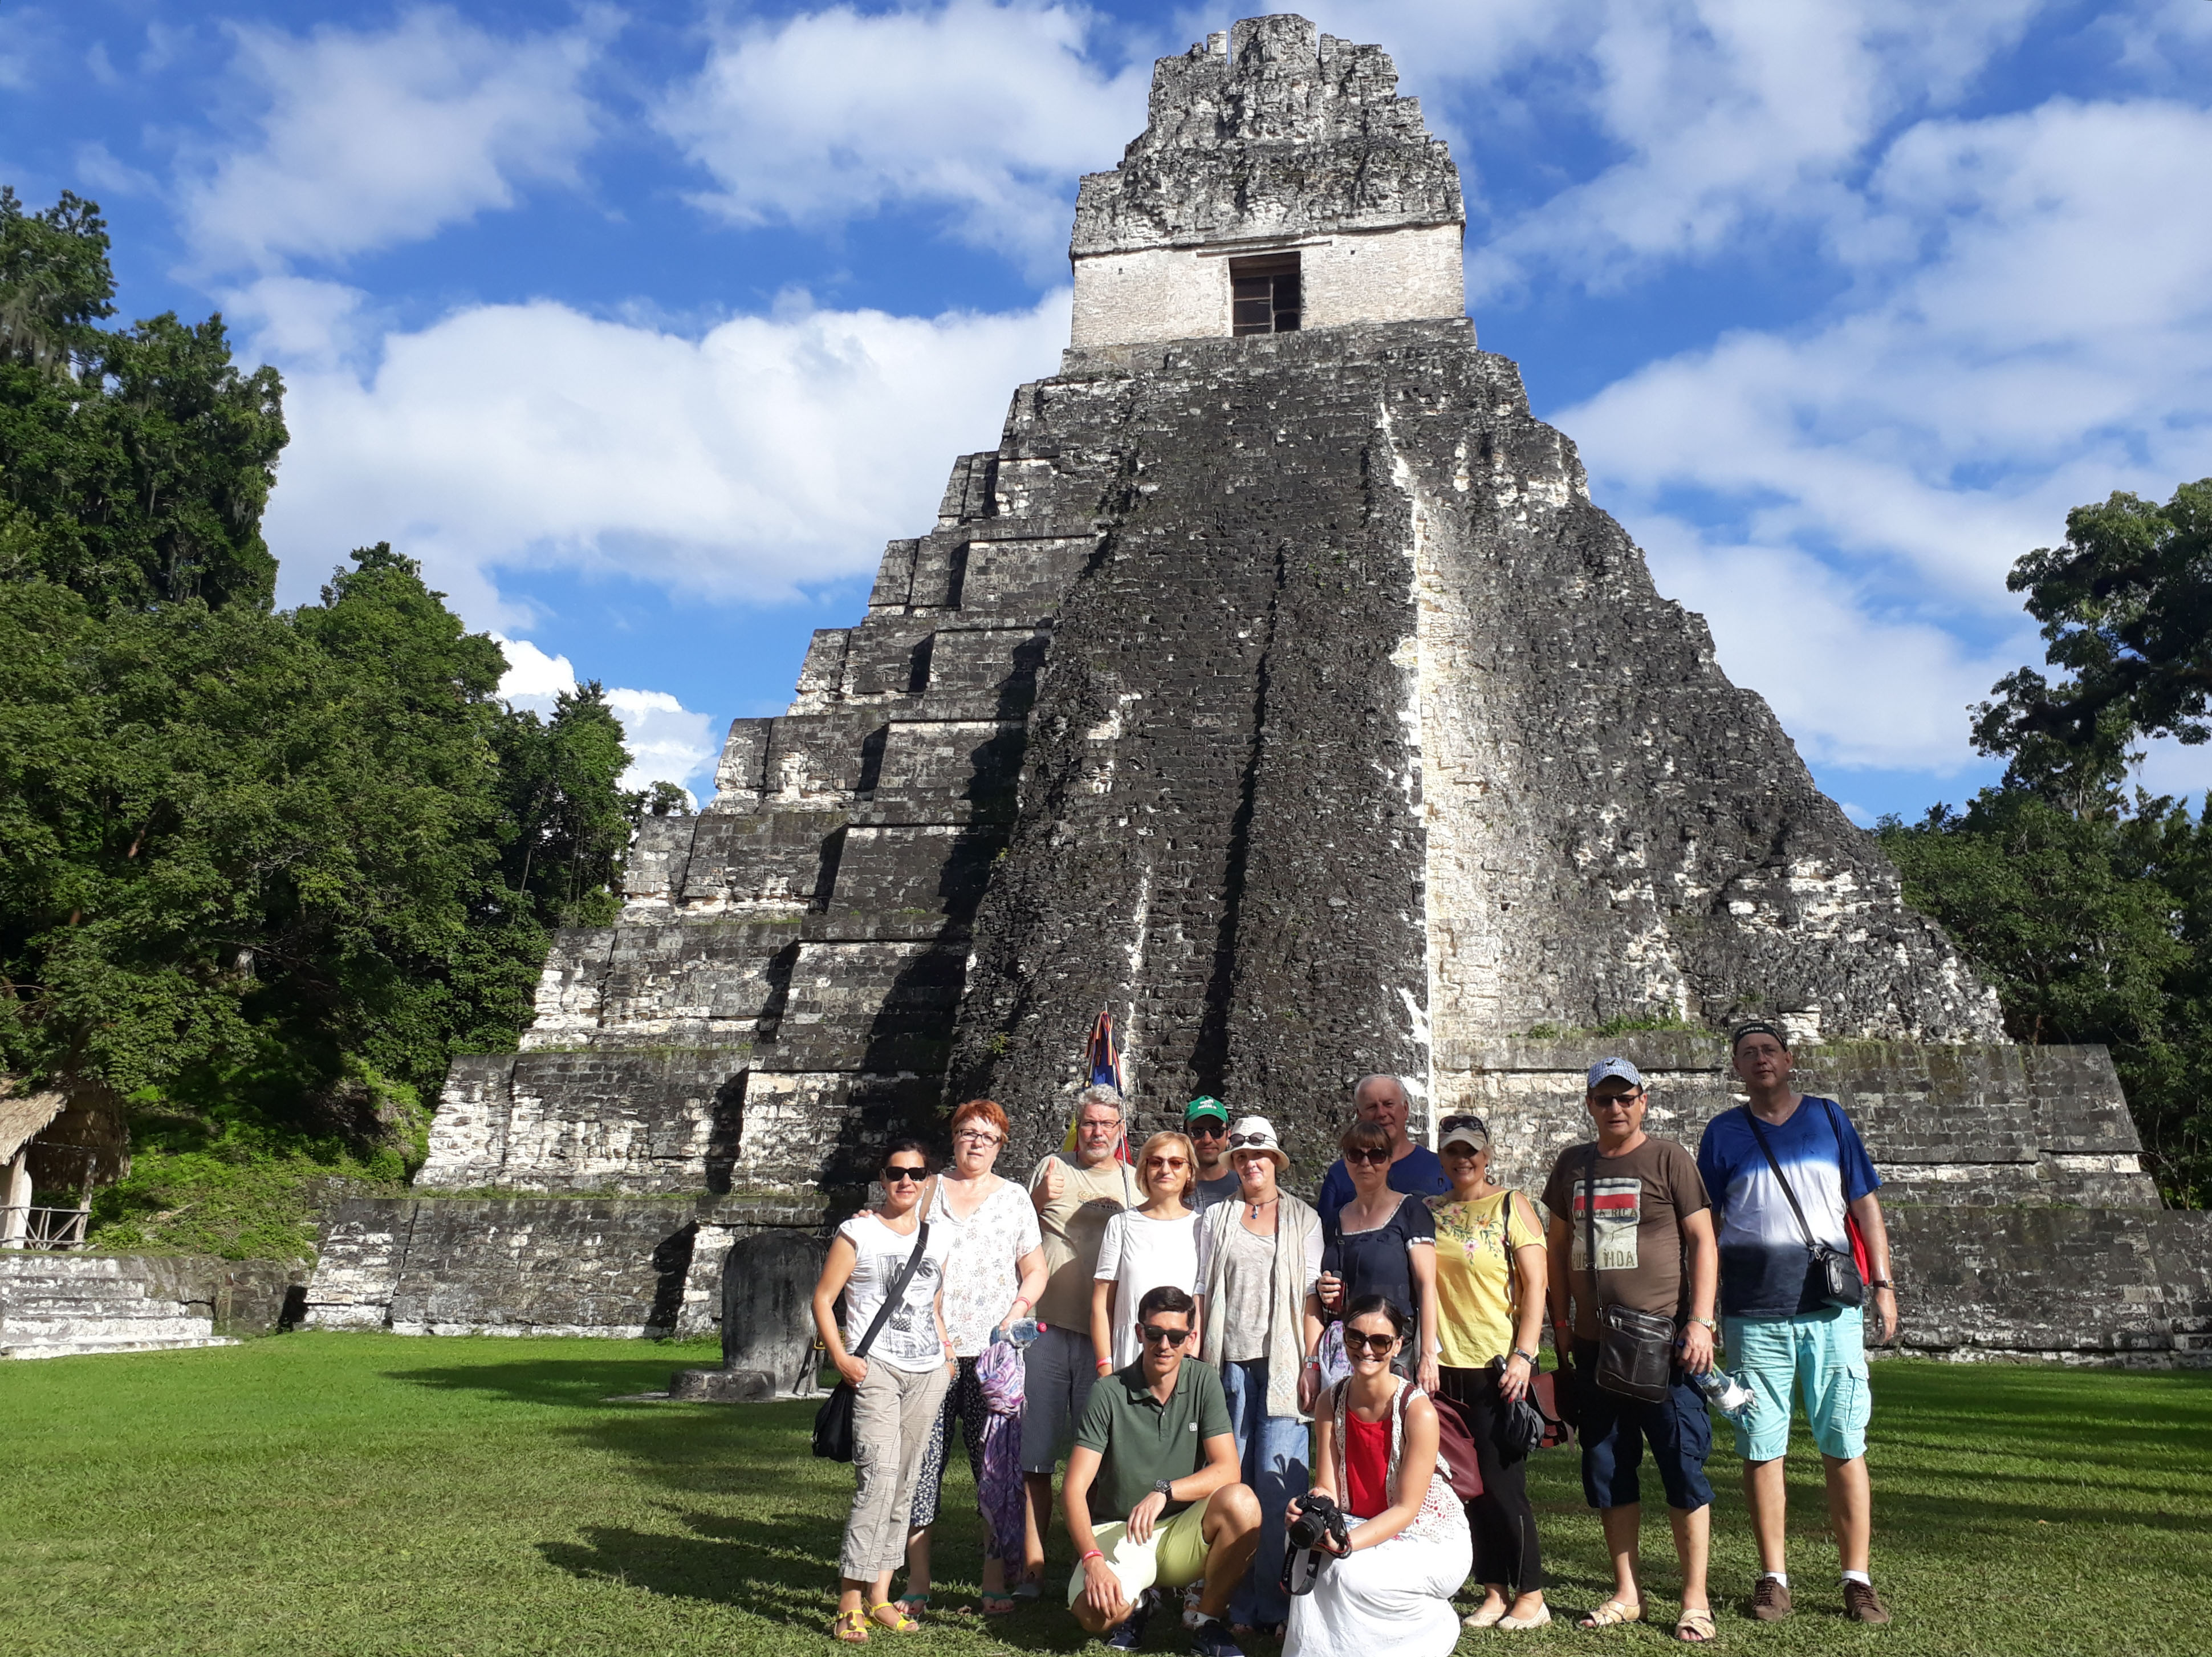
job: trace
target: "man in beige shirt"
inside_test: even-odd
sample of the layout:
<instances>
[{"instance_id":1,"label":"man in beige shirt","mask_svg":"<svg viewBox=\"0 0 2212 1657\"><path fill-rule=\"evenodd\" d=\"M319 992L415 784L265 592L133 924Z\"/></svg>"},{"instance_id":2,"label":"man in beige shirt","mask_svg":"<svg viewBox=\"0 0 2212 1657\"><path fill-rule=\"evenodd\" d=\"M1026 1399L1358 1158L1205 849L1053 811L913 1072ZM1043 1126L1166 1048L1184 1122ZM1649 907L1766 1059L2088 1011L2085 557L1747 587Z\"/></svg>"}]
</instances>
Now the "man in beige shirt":
<instances>
[{"instance_id":1,"label":"man in beige shirt","mask_svg":"<svg viewBox=\"0 0 2212 1657\"><path fill-rule=\"evenodd\" d=\"M1028 1186L1037 1214L1048 1276L1034 1311L1041 1332L1027 1353L1020 1455L1029 1502L1025 1568L1018 1597L1036 1597L1053 1502L1052 1476L1088 1403L1097 1368L1089 1324L1097 1258L1105 1227L1114 1214L1146 1200L1133 1171L1115 1155L1123 1136L1123 1112L1118 1094L1109 1087L1094 1085L1079 1097L1075 1153L1047 1154L1034 1169Z\"/></svg>"}]
</instances>

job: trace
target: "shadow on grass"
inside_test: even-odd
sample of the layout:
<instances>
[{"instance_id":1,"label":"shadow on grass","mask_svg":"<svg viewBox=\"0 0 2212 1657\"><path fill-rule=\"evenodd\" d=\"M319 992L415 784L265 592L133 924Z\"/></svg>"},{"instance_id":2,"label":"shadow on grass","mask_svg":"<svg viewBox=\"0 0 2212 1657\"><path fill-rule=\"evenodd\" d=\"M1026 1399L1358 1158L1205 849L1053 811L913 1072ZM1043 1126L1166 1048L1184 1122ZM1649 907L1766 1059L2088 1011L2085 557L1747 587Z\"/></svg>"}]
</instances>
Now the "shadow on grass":
<instances>
[{"instance_id":1,"label":"shadow on grass","mask_svg":"<svg viewBox=\"0 0 2212 1657\"><path fill-rule=\"evenodd\" d=\"M842 1512L833 1521L817 1513L787 1510L744 1518L695 1511L676 1514L689 1535L609 1526L585 1527L580 1542L542 1542L538 1551L549 1564L581 1578L617 1582L666 1598L697 1599L812 1632L821 1632L833 1610ZM988 1625L994 1636L1026 1650L1074 1652L1089 1638L1050 1597ZM983 1629L982 1618L951 1609L957 1586L939 1576L937 1609L925 1625L943 1631Z\"/></svg>"}]
</instances>

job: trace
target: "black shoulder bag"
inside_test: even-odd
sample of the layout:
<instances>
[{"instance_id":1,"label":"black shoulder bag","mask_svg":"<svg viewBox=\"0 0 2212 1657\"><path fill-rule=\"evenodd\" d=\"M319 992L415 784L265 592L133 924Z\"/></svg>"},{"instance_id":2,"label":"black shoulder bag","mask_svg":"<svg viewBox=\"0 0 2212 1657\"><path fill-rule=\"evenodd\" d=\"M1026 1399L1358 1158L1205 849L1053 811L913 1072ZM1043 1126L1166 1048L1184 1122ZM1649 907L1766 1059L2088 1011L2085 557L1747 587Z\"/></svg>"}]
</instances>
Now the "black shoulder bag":
<instances>
[{"instance_id":1,"label":"black shoulder bag","mask_svg":"<svg viewBox=\"0 0 2212 1657\"><path fill-rule=\"evenodd\" d=\"M812 1453L816 1457L847 1463L853 1459L855 1388L842 1377L817 1411L813 1428ZM895 1308L900 1304L923 1258L929 1234L928 1221L920 1222L915 1246L858 1344L850 1350L850 1356L863 1359Z\"/></svg>"},{"instance_id":2,"label":"black shoulder bag","mask_svg":"<svg viewBox=\"0 0 2212 1657\"><path fill-rule=\"evenodd\" d=\"M1597 1146L1591 1143L1583 1168L1587 1262L1598 1305L1595 1312L1600 1339L1595 1384L1618 1394L1648 1402L1663 1401L1669 1390L1676 1329L1673 1319L1602 1300L1595 1225Z\"/></svg>"},{"instance_id":3,"label":"black shoulder bag","mask_svg":"<svg viewBox=\"0 0 2212 1657\"><path fill-rule=\"evenodd\" d=\"M1744 1111L1760 1148L1788 1200L1811 1257L1812 1270L1819 1275L1824 1302L1837 1307L1858 1307L1863 1304L1866 1287L1852 1254L1838 1251L1814 1237L1798 1200L1771 1147L1757 1114L1747 1106ZM1840 1174L1842 1148L1840 1131L1831 1117L1831 1124L1837 1135Z\"/></svg>"}]
</instances>

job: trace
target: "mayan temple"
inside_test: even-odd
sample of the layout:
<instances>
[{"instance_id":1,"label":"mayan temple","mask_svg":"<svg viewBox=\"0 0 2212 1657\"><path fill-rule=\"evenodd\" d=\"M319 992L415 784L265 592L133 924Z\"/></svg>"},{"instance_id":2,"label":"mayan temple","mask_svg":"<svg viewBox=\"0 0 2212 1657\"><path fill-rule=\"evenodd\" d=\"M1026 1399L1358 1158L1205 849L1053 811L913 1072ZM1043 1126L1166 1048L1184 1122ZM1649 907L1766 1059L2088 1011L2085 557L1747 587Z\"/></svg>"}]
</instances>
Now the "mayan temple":
<instances>
[{"instance_id":1,"label":"mayan temple","mask_svg":"<svg viewBox=\"0 0 2212 1657\"><path fill-rule=\"evenodd\" d=\"M1652 1079L1651 1130L1688 1140L1729 1100L1724 1026L1763 1014L1791 1029L1804 1086L1850 1106L1886 1177L1909 1343L1928 1349L2185 1360L2212 1327L2203 1216L2162 1211L2105 1051L2010 1045L1995 999L1936 925L1908 908L1878 845L1820 793L1764 700L1729 683L1703 620L1656 593L1642 552L1590 496L1571 443L1532 417L1516 365L1480 349L1462 290L1464 211L1457 169L1385 53L1282 15L1248 20L1156 66L1147 125L1114 170L1083 178L1073 231L1072 339L1057 375L1016 389L997 448L956 460L935 522L886 547L865 617L814 637L787 713L734 723L703 810L645 824L616 925L559 935L520 1051L455 1062L412 1197L345 1202L331 1213L310 1302L317 1321L420 1330L709 1331L723 1310L722 1263L734 1240L811 1237L856 1200L884 1136L988 1094L1018 1124L1003 1173L1060 1138L1094 1015L1115 1014L1139 1124L1164 1123L1200 1091L1274 1118L1310 1189L1364 1073L1403 1074L1435 1117L1464 1105L1489 1117L1506 1178L1536 1182L1560 1144L1583 1136L1582 1067L1620 1051Z\"/></svg>"}]
</instances>

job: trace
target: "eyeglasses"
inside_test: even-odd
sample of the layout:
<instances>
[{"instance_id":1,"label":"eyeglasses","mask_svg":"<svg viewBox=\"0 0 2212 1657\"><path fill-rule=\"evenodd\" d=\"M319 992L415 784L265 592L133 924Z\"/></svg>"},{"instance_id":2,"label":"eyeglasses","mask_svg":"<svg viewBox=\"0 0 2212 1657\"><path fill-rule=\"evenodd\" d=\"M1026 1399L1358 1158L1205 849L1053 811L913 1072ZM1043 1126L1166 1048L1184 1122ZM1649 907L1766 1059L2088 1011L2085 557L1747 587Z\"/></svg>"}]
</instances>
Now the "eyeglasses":
<instances>
[{"instance_id":1,"label":"eyeglasses","mask_svg":"<svg viewBox=\"0 0 2212 1657\"><path fill-rule=\"evenodd\" d=\"M1182 1158L1157 1155L1145 1159L1146 1167L1172 1170L1182 1169L1188 1166L1187 1160Z\"/></svg>"},{"instance_id":2,"label":"eyeglasses","mask_svg":"<svg viewBox=\"0 0 2212 1657\"><path fill-rule=\"evenodd\" d=\"M1079 1127L1081 1131L1095 1133L1117 1132L1121 1127L1121 1120L1118 1118L1108 1119L1084 1118L1079 1121Z\"/></svg>"},{"instance_id":3,"label":"eyeglasses","mask_svg":"<svg viewBox=\"0 0 2212 1657\"><path fill-rule=\"evenodd\" d=\"M886 1185L901 1183L920 1183L928 1177L926 1166L894 1166L887 1165L881 1169L881 1178Z\"/></svg>"},{"instance_id":4,"label":"eyeglasses","mask_svg":"<svg viewBox=\"0 0 2212 1657\"><path fill-rule=\"evenodd\" d=\"M1186 1132L1193 1138L1205 1137L1209 1138L1224 1136L1228 1131L1226 1124L1209 1120L1186 1124Z\"/></svg>"},{"instance_id":5,"label":"eyeglasses","mask_svg":"<svg viewBox=\"0 0 2212 1657\"><path fill-rule=\"evenodd\" d=\"M1386 1148L1382 1149L1364 1150L1361 1149L1347 1150L1343 1154L1346 1163L1370 1166L1387 1165L1390 1160L1390 1150Z\"/></svg>"},{"instance_id":6,"label":"eyeglasses","mask_svg":"<svg viewBox=\"0 0 2212 1657\"><path fill-rule=\"evenodd\" d=\"M1146 1344L1163 1344L1171 1349L1181 1345L1188 1338L1190 1331L1187 1330L1176 1330L1151 1325L1139 1325L1139 1333Z\"/></svg>"},{"instance_id":7,"label":"eyeglasses","mask_svg":"<svg viewBox=\"0 0 2212 1657\"><path fill-rule=\"evenodd\" d=\"M966 1143L990 1145L1002 1142L1002 1136L994 1132L985 1130L966 1130L954 1134L955 1140Z\"/></svg>"},{"instance_id":8,"label":"eyeglasses","mask_svg":"<svg viewBox=\"0 0 2212 1657\"><path fill-rule=\"evenodd\" d=\"M1233 1134L1229 1136L1228 1144L1232 1148L1249 1148L1269 1149L1275 1148L1272 1136L1262 1134Z\"/></svg>"},{"instance_id":9,"label":"eyeglasses","mask_svg":"<svg viewBox=\"0 0 2212 1657\"><path fill-rule=\"evenodd\" d=\"M1626 1107L1632 1105L1644 1097L1644 1090L1640 1088L1623 1093L1596 1095L1595 1102L1595 1107L1601 1110L1617 1105Z\"/></svg>"},{"instance_id":10,"label":"eyeglasses","mask_svg":"<svg viewBox=\"0 0 2212 1657\"><path fill-rule=\"evenodd\" d=\"M1401 1338L1395 1333L1367 1334L1346 1328L1342 1335L1347 1355L1364 1352L1380 1355L1387 1355Z\"/></svg>"}]
</instances>

